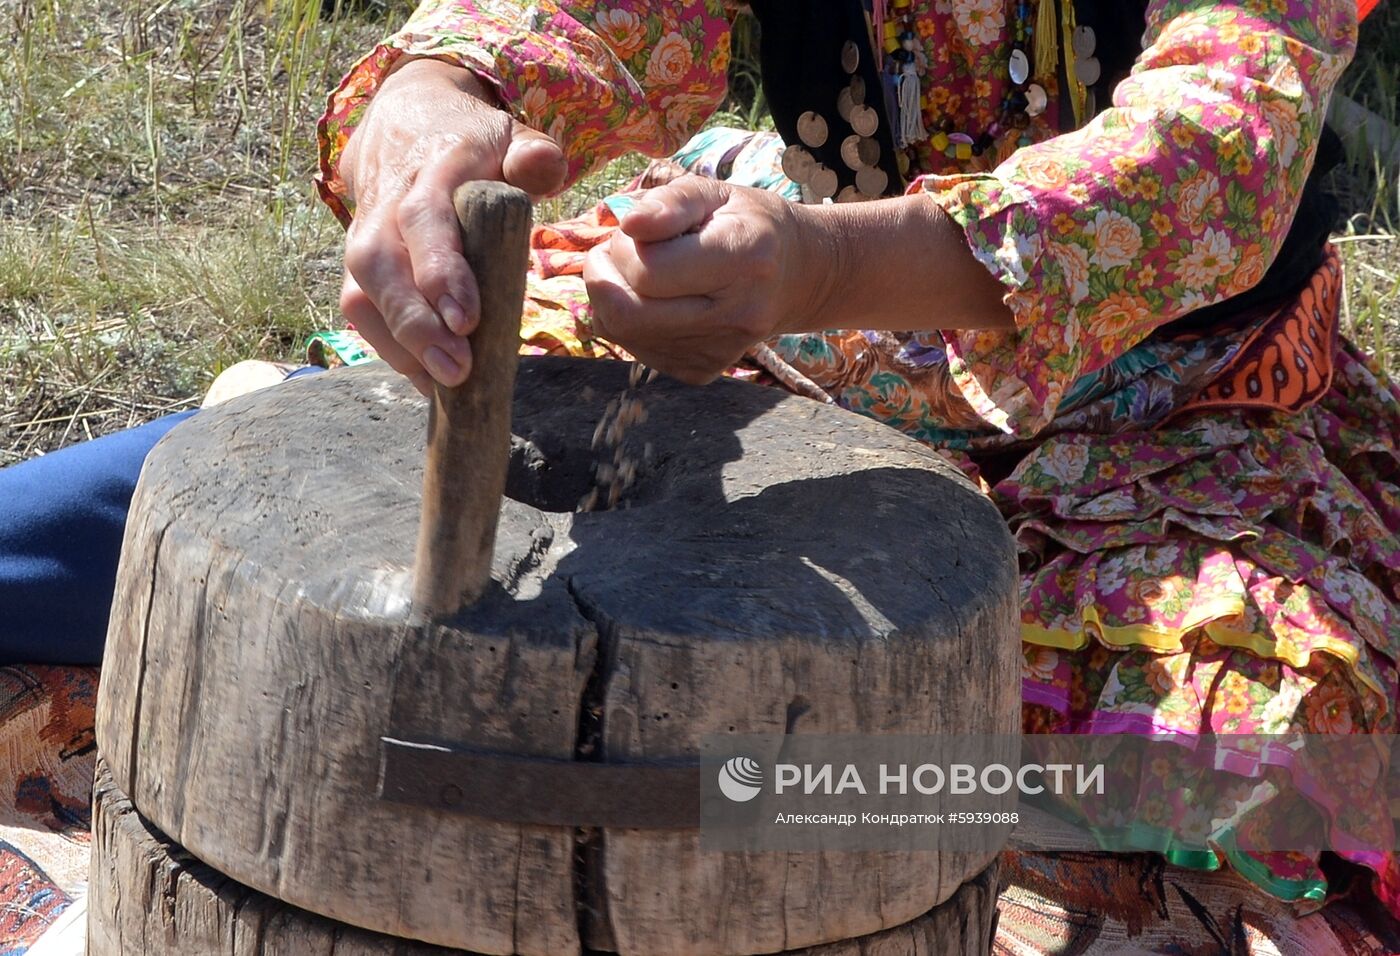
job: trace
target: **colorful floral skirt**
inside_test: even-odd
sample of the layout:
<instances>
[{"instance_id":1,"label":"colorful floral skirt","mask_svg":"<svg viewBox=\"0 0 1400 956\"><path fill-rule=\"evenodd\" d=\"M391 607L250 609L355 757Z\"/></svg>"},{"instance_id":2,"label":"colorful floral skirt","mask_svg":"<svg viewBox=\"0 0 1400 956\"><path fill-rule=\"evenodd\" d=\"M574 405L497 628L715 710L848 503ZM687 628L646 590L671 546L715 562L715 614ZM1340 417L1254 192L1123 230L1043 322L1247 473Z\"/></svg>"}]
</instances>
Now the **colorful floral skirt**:
<instances>
[{"instance_id":1,"label":"colorful floral skirt","mask_svg":"<svg viewBox=\"0 0 1400 956\"><path fill-rule=\"evenodd\" d=\"M1392 735L1400 644L1400 389L1335 331L1341 269L1331 253L1296 301L1243 318L1222 332L1155 337L1074 386L1051 426L1030 443L982 428L948 373L946 360L917 336L854 331L780 337L755 352L730 374L814 394L888 423L946 453L984 487L1015 533L1022 561L1024 730L1040 734L1157 735L1163 746L1189 746L1213 734L1213 748L1235 735ZM1400 916L1400 869L1388 805L1355 808L1348 795L1305 759L1203 760L1197 774L1183 778L1180 761L1166 761L1156 779L1150 754L1133 767L1139 792L1093 828L1105 850L1148 851L1196 871L1230 870L1300 914L1314 910L1345 888L1367 883L1384 908ZM581 271L586 250L612 235L636 188L658 184L687 168L782 192L773 137L715 129L582 217L536 229L523 332L525 353L628 358L624 349L591 336ZM1320 822L1327 851L1271 850L1249 836L1298 813ZM1389 777L1387 739L1372 774ZM1340 876L1349 866L1367 878Z\"/></svg>"}]
</instances>

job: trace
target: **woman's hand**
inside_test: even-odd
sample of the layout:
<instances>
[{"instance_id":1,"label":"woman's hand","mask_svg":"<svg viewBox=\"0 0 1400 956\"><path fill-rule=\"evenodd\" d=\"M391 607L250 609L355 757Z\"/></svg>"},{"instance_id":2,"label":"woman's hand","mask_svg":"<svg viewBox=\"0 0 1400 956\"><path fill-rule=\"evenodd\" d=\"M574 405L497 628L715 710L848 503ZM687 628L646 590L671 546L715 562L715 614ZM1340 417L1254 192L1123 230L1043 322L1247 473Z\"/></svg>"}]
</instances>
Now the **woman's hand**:
<instances>
[{"instance_id":1,"label":"woman's hand","mask_svg":"<svg viewBox=\"0 0 1400 956\"><path fill-rule=\"evenodd\" d=\"M818 209L793 204L771 193L687 175L650 191L622 219L620 231L591 251L584 270L596 333L627 348L641 361L687 383L702 384L713 379L735 363L753 345L781 331L788 316L820 314L840 252Z\"/></svg>"},{"instance_id":2,"label":"woman's hand","mask_svg":"<svg viewBox=\"0 0 1400 956\"><path fill-rule=\"evenodd\" d=\"M471 353L466 336L475 329L479 316L478 288L463 256L452 195L457 186L471 180L503 180L537 197L561 189L566 171L564 155L554 140L517 122L495 106L491 94L469 70L437 60L423 59L406 62L385 80L343 151L338 168L356 205L355 218L347 234L344 278L340 303L344 315L391 366L426 391L434 380L447 386L461 385L471 370Z\"/></svg>"},{"instance_id":3,"label":"woman's hand","mask_svg":"<svg viewBox=\"0 0 1400 956\"><path fill-rule=\"evenodd\" d=\"M650 191L621 221L621 231L591 251L584 270L597 333L627 348L643 362L687 383L705 384L733 365L751 346L777 334L842 329L905 331L1012 327L1011 313L1002 300L1006 290L972 255L962 229L929 197L917 194L874 202L802 206L765 192L688 175Z\"/></svg>"}]
</instances>

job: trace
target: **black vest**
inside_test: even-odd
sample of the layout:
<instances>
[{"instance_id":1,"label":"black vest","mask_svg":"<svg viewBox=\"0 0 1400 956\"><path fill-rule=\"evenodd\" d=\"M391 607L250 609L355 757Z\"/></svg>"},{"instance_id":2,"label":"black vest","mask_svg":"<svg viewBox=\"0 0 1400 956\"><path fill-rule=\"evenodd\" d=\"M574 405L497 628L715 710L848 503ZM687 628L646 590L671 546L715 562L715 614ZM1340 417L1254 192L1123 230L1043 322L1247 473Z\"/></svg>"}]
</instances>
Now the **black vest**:
<instances>
[{"instance_id":1,"label":"black vest","mask_svg":"<svg viewBox=\"0 0 1400 956\"><path fill-rule=\"evenodd\" d=\"M840 64L842 46L853 40L861 51L857 74L866 82L866 103L877 110L880 123L875 137L881 145L880 164L889 177L891 195L902 191L890 121L892 111L883 94L878 62L870 50L863 0L750 0L760 27L760 64L763 88L776 128L786 143L798 143L797 119L809 109L826 117L831 130L823 146L810 149L816 159L838 173L840 187L851 184L853 175L839 156L840 143L854 131L837 115L834 104L849 78ZM1291 228L1271 267L1257 286L1225 302L1192 313L1159 330L1165 335L1219 327L1252 308L1296 295L1321 262L1323 246L1336 223L1339 207L1322 182L1341 157L1341 142L1330 128L1325 128ZM1097 39L1095 54L1103 70L1094 90L1099 108L1110 105L1112 91L1141 53L1147 0L1075 0L1077 21L1094 29Z\"/></svg>"}]
</instances>

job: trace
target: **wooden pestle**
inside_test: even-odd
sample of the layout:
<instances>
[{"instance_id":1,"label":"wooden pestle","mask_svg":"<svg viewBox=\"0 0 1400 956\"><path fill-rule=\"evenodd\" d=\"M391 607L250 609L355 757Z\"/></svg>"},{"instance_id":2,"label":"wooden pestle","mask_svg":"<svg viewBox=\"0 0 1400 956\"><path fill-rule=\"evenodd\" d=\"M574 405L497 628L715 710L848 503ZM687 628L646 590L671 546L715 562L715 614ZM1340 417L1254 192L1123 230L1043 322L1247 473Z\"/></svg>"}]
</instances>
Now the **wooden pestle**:
<instances>
[{"instance_id":1,"label":"wooden pestle","mask_svg":"<svg viewBox=\"0 0 1400 956\"><path fill-rule=\"evenodd\" d=\"M457 189L453 198L460 225L463 253L480 290L480 323L470 338L473 362L468 380L457 389L436 385L431 399L421 520L416 549L412 614L415 624L452 617L481 597L489 581L497 522L508 469L513 388L518 364L519 334L533 208L526 193L500 182L468 182Z\"/></svg>"}]
</instances>

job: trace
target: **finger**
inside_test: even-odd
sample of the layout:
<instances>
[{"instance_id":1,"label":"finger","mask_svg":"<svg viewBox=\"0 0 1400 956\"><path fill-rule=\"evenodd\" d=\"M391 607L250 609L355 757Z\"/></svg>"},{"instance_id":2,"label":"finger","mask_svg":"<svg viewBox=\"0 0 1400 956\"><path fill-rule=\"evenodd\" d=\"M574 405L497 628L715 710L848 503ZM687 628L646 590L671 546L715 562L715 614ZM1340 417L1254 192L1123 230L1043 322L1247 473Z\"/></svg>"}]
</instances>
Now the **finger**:
<instances>
[{"instance_id":1,"label":"finger","mask_svg":"<svg viewBox=\"0 0 1400 956\"><path fill-rule=\"evenodd\" d=\"M688 233L663 242L639 243L625 233L615 232L608 242L608 252L613 266L637 296L650 299L716 295L734 286L736 282L750 277L755 281L762 281L767 260L759 255L738 257L731 230L710 226L698 232Z\"/></svg>"},{"instance_id":2,"label":"finger","mask_svg":"<svg viewBox=\"0 0 1400 956\"><path fill-rule=\"evenodd\" d=\"M657 242L667 240L699 228L728 201L729 189L719 182L696 176L686 176L650 191L621 219L621 230L639 242Z\"/></svg>"},{"instance_id":3,"label":"finger","mask_svg":"<svg viewBox=\"0 0 1400 956\"><path fill-rule=\"evenodd\" d=\"M345 319L375 350L379 356L393 369L411 380L425 395L431 386L432 379L415 357L396 342L388 330L382 317L373 303L348 272L344 274L340 299L341 312Z\"/></svg>"},{"instance_id":4,"label":"finger","mask_svg":"<svg viewBox=\"0 0 1400 956\"><path fill-rule=\"evenodd\" d=\"M586 256L583 275L590 305L592 331L597 335L620 344L635 322L635 314L641 307L641 301L617 269L609 252L609 243L604 243L594 247Z\"/></svg>"},{"instance_id":5,"label":"finger","mask_svg":"<svg viewBox=\"0 0 1400 956\"><path fill-rule=\"evenodd\" d=\"M537 200L563 189L567 170L567 163L563 151L554 139L517 121L512 121L511 138L502 163L502 174L506 182L523 190Z\"/></svg>"},{"instance_id":6,"label":"finger","mask_svg":"<svg viewBox=\"0 0 1400 956\"><path fill-rule=\"evenodd\" d=\"M464 382L471 366L471 350L466 338L452 333L435 310L425 300L415 284L411 261L393 214L376 210L373 217L357 221L357 228L348 243L345 258L346 268L377 309L394 341L409 353L441 384L454 388Z\"/></svg>"},{"instance_id":7,"label":"finger","mask_svg":"<svg viewBox=\"0 0 1400 956\"><path fill-rule=\"evenodd\" d=\"M700 296L650 301L637 295L617 270L603 247L595 247L585 262L584 277L592 309L594 333L626 348L644 363L688 384L702 384L718 377L743 351L713 334L713 302Z\"/></svg>"},{"instance_id":8,"label":"finger","mask_svg":"<svg viewBox=\"0 0 1400 956\"><path fill-rule=\"evenodd\" d=\"M398 207L397 224L410 260L414 283L425 301L432 305L448 330L459 337L473 332L479 320L479 293L476 281L462 253L460 225L452 199L453 189L460 180L447 166L440 165L421 174Z\"/></svg>"}]
</instances>

